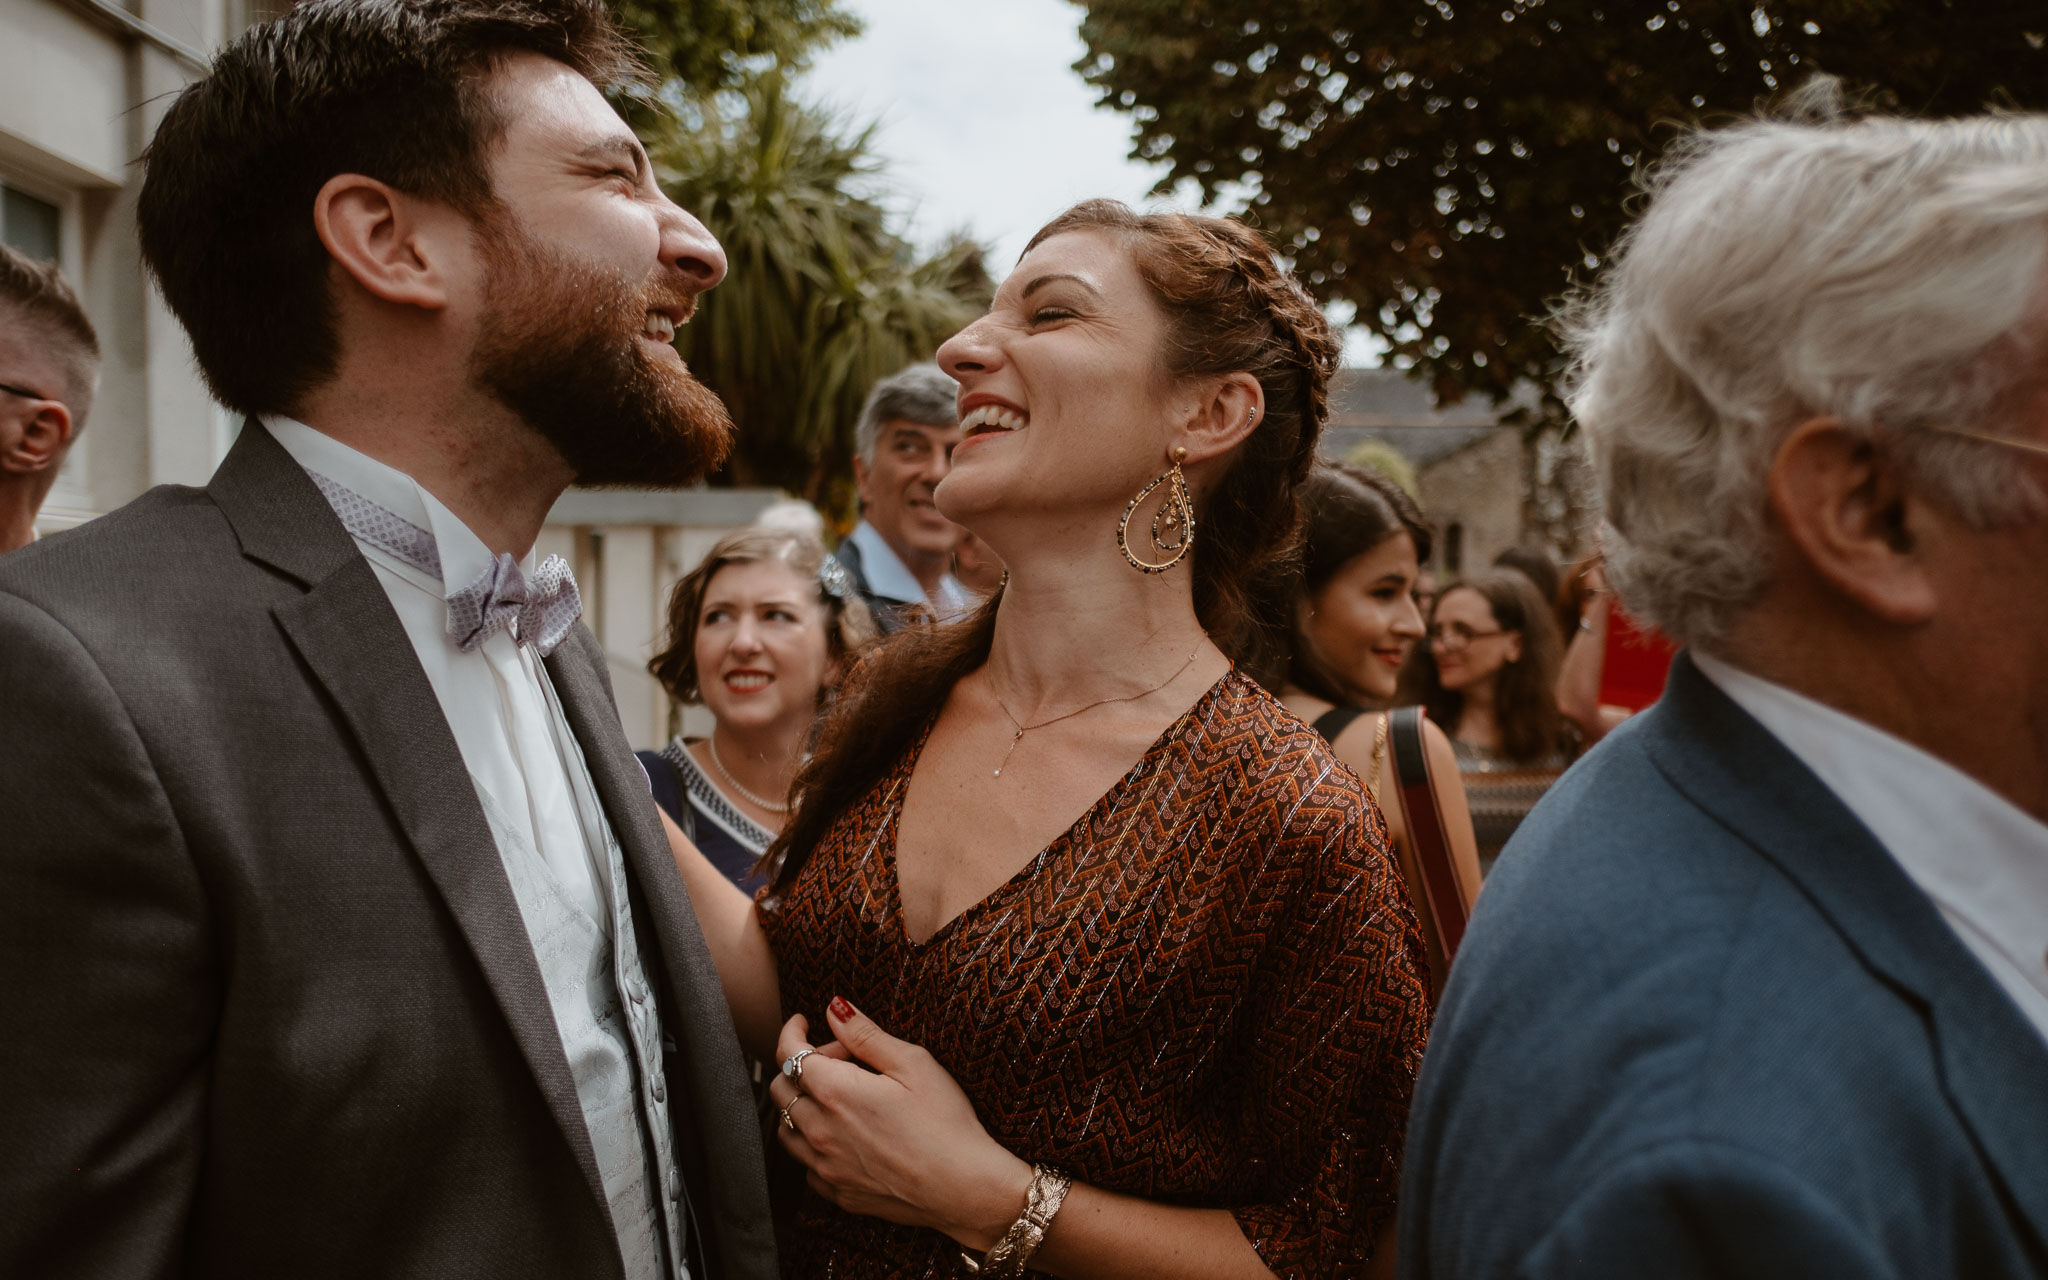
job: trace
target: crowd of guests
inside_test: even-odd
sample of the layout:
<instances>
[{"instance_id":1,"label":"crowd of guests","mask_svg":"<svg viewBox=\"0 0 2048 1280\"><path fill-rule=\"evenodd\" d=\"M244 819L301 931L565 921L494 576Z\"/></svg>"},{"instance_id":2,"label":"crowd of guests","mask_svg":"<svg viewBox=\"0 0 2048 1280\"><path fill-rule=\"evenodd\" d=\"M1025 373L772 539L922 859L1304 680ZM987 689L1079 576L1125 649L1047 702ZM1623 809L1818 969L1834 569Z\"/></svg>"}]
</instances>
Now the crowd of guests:
<instances>
[{"instance_id":1,"label":"crowd of guests","mask_svg":"<svg viewBox=\"0 0 2048 1280\"><path fill-rule=\"evenodd\" d=\"M629 43L590 0L310 0L233 44L163 115L138 210L145 257L217 394L249 420L218 474L0 558L0 1202L0 1274L46 1276L1118 1277L2048 1276L2048 393L2048 120L2018 115L1935 123L1847 113L1819 81L1794 114L1695 133L1675 149L1603 275L1558 320L1605 513L1599 554L1568 569L1523 549L1482 571L1431 578L1432 531L1414 496L1375 471L1318 458L1339 343L1320 307L1242 222L1084 201L1041 228L980 318L870 396L856 429L860 521L835 548L784 522L732 533L675 586L652 673L713 728L634 757L567 564L531 553L545 513L568 484L687 483L718 463L732 424L669 343L728 265L598 92L636 74ZM0 461L29 513L89 403L91 335L51 272L0 261Z\"/></svg>"}]
</instances>

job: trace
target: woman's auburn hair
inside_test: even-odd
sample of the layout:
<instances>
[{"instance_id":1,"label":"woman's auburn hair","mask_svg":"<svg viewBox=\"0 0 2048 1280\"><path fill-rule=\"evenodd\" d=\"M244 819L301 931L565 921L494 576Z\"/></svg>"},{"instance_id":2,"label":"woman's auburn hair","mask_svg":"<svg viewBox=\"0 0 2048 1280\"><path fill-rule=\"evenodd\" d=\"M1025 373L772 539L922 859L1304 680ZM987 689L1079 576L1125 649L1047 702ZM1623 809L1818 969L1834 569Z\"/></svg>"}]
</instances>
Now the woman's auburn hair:
<instances>
[{"instance_id":1,"label":"woman's auburn hair","mask_svg":"<svg viewBox=\"0 0 2048 1280\"><path fill-rule=\"evenodd\" d=\"M1502 753L1517 763L1531 763L1576 747L1572 731L1557 707L1555 685L1564 652L1553 609L1530 579L1514 569L1494 568L1451 582L1438 590L1437 606L1455 590L1470 590L1486 601L1498 627L1522 634L1521 659L1502 668L1496 680L1495 713L1501 731ZM1443 688L1433 652L1427 643L1418 646L1403 670L1397 705L1421 705L1446 732L1454 732L1463 709L1463 694Z\"/></svg>"},{"instance_id":2,"label":"woman's auburn hair","mask_svg":"<svg viewBox=\"0 0 2048 1280\"><path fill-rule=\"evenodd\" d=\"M1327 410L1328 387L1341 347L1315 300L1283 272L1260 236L1236 220L1174 213L1141 214L1116 201L1092 200L1074 206L1040 229L1024 253L1056 235L1089 230L1119 237L1168 321L1161 359L1173 380L1186 381L1248 372L1261 383L1266 410L1220 481L1201 502L1200 536L1189 554L1196 615L1207 633L1232 661L1247 662L1268 649L1287 622L1267 584L1299 554L1298 489L1310 471ZM816 749L794 782L795 809L761 864L777 890L791 883L829 828L908 752L960 679L985 663L991 648L1000 592L966 619L946 625L911 628L892 637L849 676L825 720Z\"/></svg>"},{"instance_id":3,"label":"woman's auburn hair","mask_svg":"<svg viewBox=\"0 0 2048 1280\"><path fill-rule=\"evenodd\" d=\"M693 569L678 580L669 597L666 631L661 649L647 662L647 670L676 702L693 706L703 701L694 648L708 586L722 569L735 565L768 562L784 564L799 575L818 584L818 598L826 609L825 631L829 658L843 662L852 660L879 638L879 628L866 604L855 594L837 598L824 588L819 574L827 553L817 537L792 530L751 526L722 537Z\"/></svg>"}]
</instances>

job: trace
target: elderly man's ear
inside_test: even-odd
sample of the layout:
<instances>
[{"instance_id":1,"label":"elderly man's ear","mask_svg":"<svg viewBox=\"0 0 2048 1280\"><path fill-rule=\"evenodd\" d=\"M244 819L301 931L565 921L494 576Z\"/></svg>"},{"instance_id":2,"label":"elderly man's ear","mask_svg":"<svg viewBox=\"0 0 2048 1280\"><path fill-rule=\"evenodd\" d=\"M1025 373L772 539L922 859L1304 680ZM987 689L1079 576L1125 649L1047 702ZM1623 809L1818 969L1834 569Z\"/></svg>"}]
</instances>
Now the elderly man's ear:
<instances>
[{"instance_id":1,"label":"elderly man's ear","mask_svg":"<svg viewBox=\"0 0 2048 1280\"><path fill-rule=\"evenodd\" d=\"M24 414L0 421L0 470L9 474L26 475L47 471L59 462L73 434L74 422L69 409L61 401L27 401Z\"/></svg>"},{"instance_id":2,"label":"elderly man's ear","mask_svg":"<svg viewBox=\"0 0 2048 1280\"><path fill-rule=\"evenodd\" d=\"M1896 459L1830 417L1805 421L1788 436L1773 459L1768 479L1771 511L1815 574L1861 609L1895 625L1908 626L1928 621L1935 613L1939 593L1930 541L1938 542L1953 529L1952 522L1910 486Z\"/></svg>"}]
</instances>

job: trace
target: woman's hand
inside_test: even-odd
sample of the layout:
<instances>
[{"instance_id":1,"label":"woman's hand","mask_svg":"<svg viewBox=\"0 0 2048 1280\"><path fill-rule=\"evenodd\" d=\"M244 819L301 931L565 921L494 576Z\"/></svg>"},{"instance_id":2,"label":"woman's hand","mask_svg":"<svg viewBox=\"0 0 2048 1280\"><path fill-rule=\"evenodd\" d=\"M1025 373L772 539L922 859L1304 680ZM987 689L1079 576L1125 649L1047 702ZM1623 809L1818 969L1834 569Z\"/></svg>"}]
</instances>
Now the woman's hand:
<instances>
[{"instance_id":1,"label":"woman's hand","mask_svg":"<svg viewBox=\"0 0 2048 1280\"><path fill-rule=\"evenodd\" d=\"M987 1133L962 1089L926 1050L888 1035L843 999L834 998L826 1016L837 1039L803 1059L800 1088L778 1072L769 1094L788 1119L776 1128L780 1143L807 1167L810 1187L845 1211L940 1230L976 1253L987 1250L1014 1222L1024 1207L1033 1167L998 1145ZM809 1046L807 1020L799 1014L784 1025L777 1049L783 1060Z\"/></svg>"}]
</instances>

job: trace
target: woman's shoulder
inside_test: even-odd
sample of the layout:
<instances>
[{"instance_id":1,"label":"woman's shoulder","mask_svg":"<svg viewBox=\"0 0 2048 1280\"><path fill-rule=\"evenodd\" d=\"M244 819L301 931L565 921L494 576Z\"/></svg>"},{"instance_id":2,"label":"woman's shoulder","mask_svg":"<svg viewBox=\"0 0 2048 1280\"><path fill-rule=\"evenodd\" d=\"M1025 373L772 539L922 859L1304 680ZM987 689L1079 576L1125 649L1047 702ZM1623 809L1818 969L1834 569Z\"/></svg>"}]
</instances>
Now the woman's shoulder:
<instances>
[{"instance_id":1,"label":"woman's shoulder","mask_svg":"<svg viewBox=\"0 0 2048 1280\"><path fill-rule=\"evenodd\" d=\"M1220 684L1199 726L1200 731L1190 748L1194 755L1233 761L1249 787L1286 783L1294 793L1326 803L1362 805L1365 787L1329 742L1255 681L1235 671Z\"/></svg>"},{"instance_id":2,"label":"woman's shoulder","mask_svg":"<svg viewBox=\"0 0 2048 1280\"><path fill-rule=\"evenodd\" d=\"M1393 868L1385 825L1363 782L1328 742L1253 681L1234 676L1220 687L1188 744L1190 776L1211 788L1198 825L1213 849L1229 849L1228 860L1242 858L1257 871L1247 886L1255 899L1272 890L1292 894L1304 883L1333 884L1381 878Z\"/></svg>"}]
</instances>

